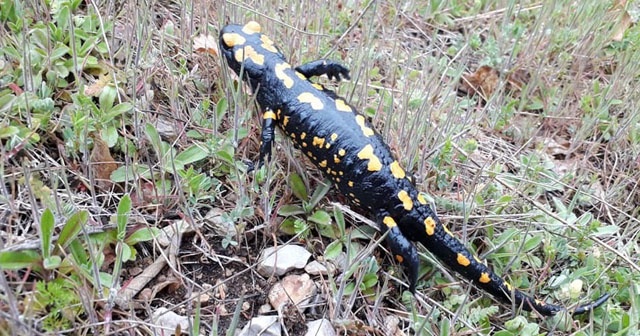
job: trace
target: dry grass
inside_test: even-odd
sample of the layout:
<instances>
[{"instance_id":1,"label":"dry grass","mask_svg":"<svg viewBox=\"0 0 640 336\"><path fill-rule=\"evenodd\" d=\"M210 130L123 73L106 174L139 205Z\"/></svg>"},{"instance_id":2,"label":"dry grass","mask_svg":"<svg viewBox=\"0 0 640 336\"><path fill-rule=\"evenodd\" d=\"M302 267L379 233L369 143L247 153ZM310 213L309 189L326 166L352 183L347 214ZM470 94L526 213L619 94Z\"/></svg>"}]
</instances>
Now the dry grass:
<instances>
[{"instance_id":1,"label":"dry grass","mask_svg":"<svg viewBox=\"0 0 640 336\"><path fill-rule=\"evenodd\" d=\"M347 208L339 207L347 216L345 246L348 270L331 278L317 278L323 298L303 316L308 320L325 316L343 334L387 335L392 334L437 334L633 334L638 328L640 267L638 262L640 137L638 95L640 29L633 24L634 4L601 2L455 1L283 2L190 1L186 2L77 2L73 11L75 37L95 36L97 43L84 54L82 45L63 38L58 45L51 29L40 41L37 22L65 25L49 8L70 2L53 0L48 6L0 0L0 123L1 156L0 323L1 334L88 333L119 334L132 327L141 335L157 332L152 314L161 306L194 319L201 333L231 334L257 313L274 281L260 276L254 266L262 248L290 243L304 244L320 259L331 242L301 216L296 217L310 230L299 229L293 237L278 231L285 217L276 215L283 206L301 203L292 193L291 174L299 173L309 194L321 187L322 177L285 139L278 139L273 164L259 173L247 173L244 161L257 159L260 121L252 98L233 80L217 56L193 49L195 36L216 36L225 23L257 20L295 65L323 57L340 60L351 69L352 80L339 85L325 82L370 117L452 231L514 285L541 298L569 305L609 292L614 295L605 308L573 321L516 313L456 277L425 252L419 294L415 299L402 292L403 275L375 233ZM53 239L60 243L67 227L78 229L64 249L52 249L62 263L51 267L40 246L46 231L45 208L54 214ZM169 232L180 223L186 230L164 244L149 234L160 228ZM315 208L332 214L341 197L332 191ZM151 282L138 285L129 281L157 266ZM51 55L59 44L69 48L60 62L37 54ZM290 334L301 333L291 317L284 316ZM127 288L141 293L132 300L119 301ZM13 3L16 12L29 21L17 21L9 9ZM371 235L371 239L356 238L357 228ZM130 104L131 109L113 112L118 103ZM131 211L127 214L125 193L131 197ZM219 233L231 223L236 232ZM127 250L136 253L127 261Z\"/></svg>"}]
</instances>

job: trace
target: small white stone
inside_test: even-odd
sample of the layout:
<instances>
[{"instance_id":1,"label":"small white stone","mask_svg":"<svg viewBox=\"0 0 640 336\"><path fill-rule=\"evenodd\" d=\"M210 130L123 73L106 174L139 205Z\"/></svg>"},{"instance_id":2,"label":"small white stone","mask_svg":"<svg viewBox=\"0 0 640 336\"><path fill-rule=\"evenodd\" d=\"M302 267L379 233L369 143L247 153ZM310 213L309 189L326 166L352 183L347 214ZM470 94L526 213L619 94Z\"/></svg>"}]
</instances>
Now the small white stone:
<instances>
[{"instance_id":1,"label":"small white stone","mask_svg":"<svg viewBox=\"0 0 640 336\"><path fill-rule=\"evenodd\" d=\"M311 275L326 275L329 273L334 274L336 270L336 268L333 264L329 263L324 264L314 260L305 266L305 272Z\"/></svg>"},{"instance_id":2,"label":"small white stone","mask_svg":"<svg viewBox=\"0 0 640 336\"><path fill-rule=\"evenodd\" d=\"M159 307L152 315L152 319L154 323L157 327L157 334L165 334L169 331L171 332L175 331L177 326L180 325L181 332L189 332L189 317L179 315L174 312L167 309L163 307Z\"/></svg>"},{"instance_id":3,"label":"small white stone","mask_svg":"<svg viewBox=\"0 0 640 336\"><path fill-rule=\"evenodd\" d=\"M266 277L272 276L274 274L280 276L293 269L299 269L304 268L311 254L303 247L295 245L287 245L276 248L272 247L264 249L261 255L257 270L262 275Z\"/></svg>"},{"instance_id":4,"label":"small white stone","mask_svg":"<svg viewBox=\"0 0 640 336\"><path fill-rule=\"evenodd\" d=\"M281 336L281 326L278 320L277 316L260 316L252 319L247 323L238 336Z\"/></svg>"},{"instance_id":5,"label":"small white stone","mask_svg":"<svg viewBox=\"0 0 640 336\"><path fill-rule=\"evenodd\" d=\"M321 319L319 320L311 321L307 323L308 330L304 336L336 336L337 334L330 321L326 319Z\"/></svg>"},{"instance_id":6,"label":"small white stone","mask_svg":"<svg viewBox=\"0 0 640 336\"><path fill-rule=\"evenodd\" d=\"M317 292L317 288L314 282L310 278L308 274L303 274L301 275L292 275L285 277L282 281L275 284L269 293L268 297L271 304L276 310L280 310L282 306L288 303L291 303L295 305L301 313L304 311L305 307L316 294Z\"/></svg>"}]
</instances>

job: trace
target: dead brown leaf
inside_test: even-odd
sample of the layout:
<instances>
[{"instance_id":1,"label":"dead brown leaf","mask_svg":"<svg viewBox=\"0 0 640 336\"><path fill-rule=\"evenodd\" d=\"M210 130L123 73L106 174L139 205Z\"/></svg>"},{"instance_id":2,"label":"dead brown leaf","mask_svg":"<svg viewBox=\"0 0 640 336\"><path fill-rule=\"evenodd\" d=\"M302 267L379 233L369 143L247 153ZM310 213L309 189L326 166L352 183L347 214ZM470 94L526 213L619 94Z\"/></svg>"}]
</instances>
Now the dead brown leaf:
<instances>
[{"instance_id":1,"label":"dead brown leaf","mask_svg":"<svg viewBox=\"0 0 640 336\"><path fill-rule=\"evenodd\" d=\"M91 168L98 187L104 189L108 189L113 184L110 179L111 173L117 169L118 165L111 155L108 145L100 137L98 133L92 133L92 136L94 143L90 158Z\"/></svg>"},{"instance_id":2,"label":"dead brown leaf","mask_svg":"<svg viewBox=\"0 0 640 336\"><path fill-rule=\"evenodd\" d=\"M494 94L498 87L501 75L499 71L487 65L483 65L477 69L474 73L463 75L459 86L458 91L464 94L471 96L478 94L485 101ZM526 70L520 69L516 69L505 76L507 92L520 92L530 79L530 75Z\"/></svg>"},{"instance_id":3,"label":"dead brown leaf","mask_svg":"<svg viewBox=\"0 0 640 336\"><path fill-rule=\"evenodd\" d=\"M193 49L197 52L201 53L206 52L216 57L219 53L218 52L217 40L214 36L201 34L193 39Z\"/></svg>"},{"instance_id":4,"label":"dead brown leaf","mask_svg":"<svg viewBox=\"0 0 640 336\"><path fill-rule=\"evenodd\" d=\"M498 86L500 74L497 70L487 65L483 65L472 74L464 75L463 76L458 90L470 96L477 94L481 95L484 101L494 93Z\"/></svg>"},{"instance_id":5,"label":"dead brown leaf","mask_svg":"<svg viewBox=\"0 0 640 336\"><path fill-rule=\"evenodd\" d=\"M101 73L96 81L92 84L86 87L85 90L84 94L88 96L97 96L101 93L105 86L107 86L112 80L112 76L108 73Z\"/></svg>"},{"instance_id":6,"label":"dead brown leaf","mask_svg":"<svg viewBox=\"0 0 640 336\"><path fill-rule=\"evenodd\" d=\"M618 15L617 18L617 22L613 31L613 34L611 38L614 41L621 41L624 37L626 30L634 23L628 11L626 10L627 0L616 0L610 11L611 12Z\"/></svg>"}]
</instances>

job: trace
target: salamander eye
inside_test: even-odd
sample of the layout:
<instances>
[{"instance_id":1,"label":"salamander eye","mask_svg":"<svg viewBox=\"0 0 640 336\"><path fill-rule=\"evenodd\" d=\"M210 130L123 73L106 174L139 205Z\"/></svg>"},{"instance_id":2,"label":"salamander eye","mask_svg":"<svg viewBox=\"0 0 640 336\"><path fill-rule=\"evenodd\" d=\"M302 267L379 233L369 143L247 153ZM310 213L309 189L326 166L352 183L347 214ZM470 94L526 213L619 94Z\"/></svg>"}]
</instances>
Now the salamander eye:
<instances>
[{"instance_id":1,"label":"salamander eye","mask_svg":"<svg viewBox=\"0 0 640 336\"><path fill-rule=\"evenodd\" d=\"M250 21L243 27L243 31L248 34L259 33L261 32L261 28L260 24L254 21Z\"/></svg>"}]
</instances>

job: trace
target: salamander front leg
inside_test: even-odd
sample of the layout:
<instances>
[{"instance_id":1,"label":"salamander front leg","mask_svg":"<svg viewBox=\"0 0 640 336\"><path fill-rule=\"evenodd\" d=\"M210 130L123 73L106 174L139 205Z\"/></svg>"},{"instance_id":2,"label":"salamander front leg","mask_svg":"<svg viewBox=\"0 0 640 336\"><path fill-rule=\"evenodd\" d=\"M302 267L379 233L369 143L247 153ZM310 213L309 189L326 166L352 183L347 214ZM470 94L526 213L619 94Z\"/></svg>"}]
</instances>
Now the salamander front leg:
<instances>
[{"instance_id":1,"label":"salamander front leg","mask_svg":"<svg viewBox=\"0 0 640 336\"><path fill-rule=\"evenodd\" d=\"M263 114L263 120L261 134L261 139L259 159L256 169L260 169L264 163L266 158L271 159L272 146L275 139L275 130L277 119L276 115L271 109L267 109Z\"/></svg>"},{"instance_id":2,"label":"salamander front leg","mask_svg":"<svg viewBox=\"0 0 640 336\"><path fill-rule=\"evenodd\" d=\"M332 80L334 79L338 81L342 79L350 79L349 70L341 64L334 61L322 59L307 63L299 66L294 69L302 74L307 78L315 76L320 76L325 74Z\"/></svg>"},{"instance_id":3,"label":"salamander front leg","mask_svg":"<svg viewBox=\"0 0 640 336\"><path fill-rule=\"evenodd\" d=\"M418 281L419 261L416 247L403 235L394 219L387 215L382 217L380 226L384 233L388 231L386 238L387 243L395 258L399 262L403 265L409 281L409 290L415 294L417 279Z\"/></svg>"}]
</instances>

